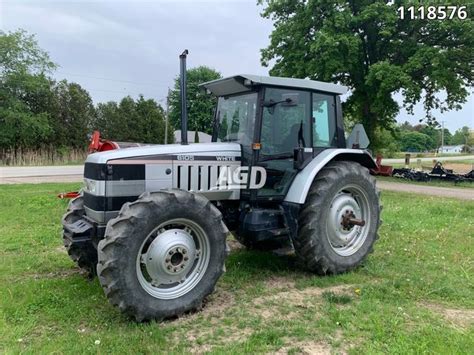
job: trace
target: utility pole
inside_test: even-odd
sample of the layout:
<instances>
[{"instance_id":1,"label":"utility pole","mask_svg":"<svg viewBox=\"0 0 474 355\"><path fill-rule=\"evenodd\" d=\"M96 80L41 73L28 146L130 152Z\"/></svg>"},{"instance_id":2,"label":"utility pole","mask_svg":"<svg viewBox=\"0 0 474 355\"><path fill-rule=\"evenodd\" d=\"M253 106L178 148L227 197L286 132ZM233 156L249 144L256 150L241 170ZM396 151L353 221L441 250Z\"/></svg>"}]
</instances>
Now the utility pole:
<instances>
[{"instance_id":1,"label":"utility pole","mask_svg":"<svg viewBox=\"0 0 474 355\"><path fill-rule=\"evenodd\" d=\"M444 152L443 151L444 141L444 125L445 121L441 121L442 126L441 137L441 150L440 148L441 152L440 153Z\"/></svg>"},{"instance_id":2,"label":"utility pole","mask_svg":"<svg viewBox=\"0 0 474 355\"><path fill-rule=\"evenodd\" d=\"M171 91L169 87L168 89L168 93L166 99L166 107L165 126L165 133L164 144L168 144L168 133L169 115L169 107L170 95Z\"/></svg>"}]
</instances>

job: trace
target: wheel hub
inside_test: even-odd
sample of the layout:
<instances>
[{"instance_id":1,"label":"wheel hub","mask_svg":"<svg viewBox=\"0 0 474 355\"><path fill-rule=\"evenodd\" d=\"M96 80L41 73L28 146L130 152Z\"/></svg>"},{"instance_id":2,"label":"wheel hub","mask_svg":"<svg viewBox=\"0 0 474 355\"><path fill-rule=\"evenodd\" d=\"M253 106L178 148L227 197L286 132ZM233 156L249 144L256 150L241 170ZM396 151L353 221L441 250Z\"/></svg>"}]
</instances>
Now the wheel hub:
<instances>
[{"instance_id":1,"label":"wheel hub","mask_svg":"<svg viewBox=\"0 0 474 355\"><path fill-rule=\"evenodd\" d=\"M342 225L344 230L349 231L356 225L360 226L364 226L365 225L365 221L363 219L359 219L355 217L354 211L350 210L346 210L343 216L342 217L341 225Z\"/></svg>"},{"instance_id":2,"label":"wheel hub","mask_svg":"<svg viewBox=\"0 0 474 355\"><path fill-rule=\"evenodd\" d=\"M351 243L352 240L358 236L359 228L354 228L355 225L362 225L366 223L360 219L362 217L359 205L355 198L350 193L340 193L335 197L329 210L328 231L329 240L334 247L343 247Z\"/></svg>"},{"instance_id":3,"label":"wheel hub","mask_svg":"<svg viewBox=\"0 0 474 355\"><path fill-rule=\"evenodd\" d=\"M188 231L181 229L171 229L160 232L150 245L146 253L143 257L146 270L152 280L152 284L155 286L162 284L169 284L183 281L192 267L195 260L198 255L195 243L192 236Z\"/></svg>"}]
</instances>

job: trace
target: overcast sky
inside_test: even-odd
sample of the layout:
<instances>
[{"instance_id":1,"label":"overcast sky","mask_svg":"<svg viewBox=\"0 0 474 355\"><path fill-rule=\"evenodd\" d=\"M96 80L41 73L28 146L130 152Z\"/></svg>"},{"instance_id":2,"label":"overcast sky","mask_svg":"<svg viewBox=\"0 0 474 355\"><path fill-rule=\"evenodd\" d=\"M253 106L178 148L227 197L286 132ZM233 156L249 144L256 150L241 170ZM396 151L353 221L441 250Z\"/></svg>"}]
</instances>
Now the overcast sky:
<instances>
[{"instance_id":1,"label":"overcast sky","mask_svg":"<svg viewBox=\"0 0 474 355\"><path fill-rule=\"evenodd\" d=\"M96 103L111 100L119 100L126 95L137 97L141 92L146 98L151 97L163 104L168 88L173 86L173 78L179 73L178 55L185 49L189 49L188 67L206 65L216 69L226 76L241 73L268 75L268 69L260 65L260 49L267 46L273 23L260 17L261 7L256 5L256 0L208 1L175 0L135 1L109 0L84 1L24 0L8 1L0 0L0 28L5 31L12 31L21 28L36 34L40 46L50 53L51 58L60 65L55 74L56 78L77 82L87 89ZM472 93L462 110L437 115L452 132L465 125L474 128L474 96ZM415 124L423 114L421 105L416 108L416 116L410 116L403 109L397 119L401 122L407 120Z\"/></svg>"}]
</instances>

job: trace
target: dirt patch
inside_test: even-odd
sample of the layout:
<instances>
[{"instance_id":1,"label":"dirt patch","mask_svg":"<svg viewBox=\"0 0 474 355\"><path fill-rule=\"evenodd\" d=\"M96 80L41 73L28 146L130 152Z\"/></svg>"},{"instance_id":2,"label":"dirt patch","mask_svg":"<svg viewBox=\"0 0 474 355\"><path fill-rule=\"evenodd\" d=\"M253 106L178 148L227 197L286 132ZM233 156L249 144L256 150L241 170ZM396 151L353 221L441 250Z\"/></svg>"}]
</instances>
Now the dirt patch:
<instances>
[{"instance_id":1,"label":"dirt patch","mask_svg":"<svg viewBox=\"0 0 474 355\"><path fill-rule=\"evenodd\" d=\"M436 304L425 304L423 305L431 311L440 315L447 321L456 327L467 328L473 324L474 324L474 309L459 309L449 308L442 305Z\"/></svg>"},{"instance_id":2,"label":"dirt patch","mask_svg":"<svg viewBox=\"0 0 474 355\"><path fill-rule=\"evenodd\" d=\"M244 342L252 333L252 329L248 328L239 328L232 326L228 327L224 327L216 328L202 332L191 332L187 333L186 338L188 341L194 345L189 351L194 354L200 354L211 351L214 346L223 346L235 342ZM205 344L198 344L200 339L205 341Z\"/></svg>"},{"instance_id":3,"label":"dirt patch","mask_svg":"<svg viewBox=\"0 0 474 355\"><path fill-rule=\"evenodd\" d=\"M195 354L200 354L212 351L232 343L245 342L252 334L255 329L244 327L238 327L223 321L226 310L235 306L234 295L230 292L219 288L209 296L204 305L202 311L184 316L174 322L183 322L184 328L188 328L185 333L176 334L177 339L186 339L191 345L189 352ZM266 282L266 286L275 293L257 298L245 306L246 310L265 319L291 319L296 318L310 311L315 314L324 300L322 296L324 292L331 292L335 294L349 294L354 292L354 285L341 285L323 288L312 287L301 290L294 289L294 282L286 277L273 277ZM340 353L345 354L352 346L344 345L335 349L329 344L334 341L340 343L342 337L341 332L337 332L327 341L297 341L289 339L284 347L276 353L283 354L296 351L305 354L321 354ZM203 316L209 326L192 326L190 330L187 325L193 325L197 319Z\"/></svg>"},{"instance_id":4,"label":"dirt patch","mask_svg":"<svg viewBox=\"0 0 474 355\"><path fill-rule=\"evenodd\" d=\"M322 288L309 287L302 290L292 289L292 290L280 292L269 296L260 297L255 299L254 304L259 305L267 303L277 302L281 301L291 305L298 306L303 305L307 303L307 301L311 301L316 298L321 299L322 294L325 292L332 292L335 294L340 294L349 293L353 288L354 290L354 285L339 285L335 286Z\"/></svg>"},{"instance_id":5,"label":"dirt patch","mask_svg":"<svg viewBox=\"0 0 474 355\"><path fill-rule=\"evenodd\" d=\"M65 247L62 245L57 247L54 250L60 254L64 254L67 255L67 251Z\"/></svg>"},{"instance_id":6,"label":"dirt patch","mask_svg":"<svg viewBox=\"0 0 474 355\"><path fill-rule=\"evenodd\" d=\"M349 350L355 347L355 344L346 342L344 340L343 333L341 330L337 330L334 334L330 335L325 339L301 341L297 341L288 337L285 340L286 345L275 352L277 354L286 354L290 353L323 355L330 354L347 354ZM340 346L334 347L331 343L334 342L341 345Z\"/></svg>"},{"instance_id":7,"label":"dirt patch","mask_svg":"<svg viewBox=\"0 0 474 355\"><path fill-rule=\"evenodd\" d=\"M235 302L235 298L232 292L226 291L222 289L218 289L213 293L204 301L202 313L204 316L209 315L219 315L223 313L227 309L231 307Z\"/></svg>"},{"instance_id":8,"label":"dirt patch","mask_svg":"<svg viewBox=\"0 0 474 355\"><path fill-rule=\"evenodd\" d=\"M265 282L265 287L271 289L283 289L294 288L295 286L295 282L288 277L278 276L272 276L267 280Z\"/></svg>"},{"instance_id":9,"label":"dirt patch","mask_svg":"<svg viewBox=\"0 0 474 355\"><path fill-rule=\"evenodd\" d=\"M229 245L231 252L233 252L239 250L245 249L245 246L244 246L236 240L233 238L228 238L227 240L227 244Z\"/></svg>"},{"instance_id":10,"label":"dirt patch","mask_svg":"<svg viewBox=\"0 0 474 355\"><path fill-rule=\"evenodd\" d=\"M301 290L291 288L290 290L278 292L274 294L256 298L250 306L252 313L256 314L265 319L275 319L276 316L280 319L290 320L299 317L310 310L313 314L317 315L317 309L323 301L322 295L326 292L331 292L337 295L350 294L355 287L352 285L340 285L324 288L318 288L312 287Z\"/></svg>"},{"instance_id":11,"label":"dirt patch","mask_svg":"<svg viewBox=\"0 0 474 355\"><path fill-rule=\"evenodd\" d=\"M207 297L204 301L201 309L197 312L186 314L182 316L178 319L172 322L191 322L198 317L202 316L207 317L213 317L217 319L221 318L224 312L235 304L235 297L231 292L218 288L212 294Z\"/></svg>"},{"instance_id":12,"label":"dirt patch","mask_svg":"<svg viewBox=\"0 0 474 355\"><path fill-rule=\"evenodd\" d=\"M197 312L187 314L172 322L175 323L183 323L183 326L193 324L199 317L204 317L211 327L193 327L183 334L175 333L176 342L181 341L184 337L192 346L188 352L195 354L201 354L211 351L214 346L222 346L229 343L239 341L243 341L251 334L252 330L247 328L241 329L234 326L227 326L222 323L222 319L226 310L232 307L235 303L235 297L231 292L218 288L203 302L202 309Z\"/></svg>"},{"instance_id":13,"label":"dirt patch","mask_svg":"<svg viewBox=\"0 0 474 355\"><path fill-rule=\"evenodd\" d=\"M332 353L332 347L325 342L319 341L321 342L310 341L306 342L296 342L289 346L285 346L274 353L280 355L287 354L291 351L293 353L295 352L300 354L311 355L328 355Z\"/></svg>"},{"instance_id":14,"label":"dirt patch","mask_svg":"<svg viewBox=\"0 0 474 355\"><path fill-rule=\"evenodd\" d=\"M465 174L469 172L474 168L474 164L456 163L448 162L450 163L447 162L443 163L443 167L447 169L451 169L456 173L461 174Z\"/></svg>"},{"instance_id":15,"label":"dirt patch","mask_svg":"<svg viewBox=\"0 0 474 355\"><path fill-rule=\"evenodd\" d=\"M81 275L81 274L85 275L85 272L78 268L74 269L67 269L53 272L45 273L37 273L30 275L35 279L61 279L69 277L73 275Z\"/></svg>"}]
</instances>

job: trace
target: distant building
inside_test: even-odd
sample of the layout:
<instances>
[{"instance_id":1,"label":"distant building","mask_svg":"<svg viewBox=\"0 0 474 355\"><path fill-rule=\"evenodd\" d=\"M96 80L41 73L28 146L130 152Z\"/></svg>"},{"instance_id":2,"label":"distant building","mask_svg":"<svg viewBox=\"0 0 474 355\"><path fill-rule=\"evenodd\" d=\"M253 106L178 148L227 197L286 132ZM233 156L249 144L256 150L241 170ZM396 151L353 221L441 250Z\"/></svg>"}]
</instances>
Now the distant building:
<instances>
[{"instance_id":1,"label":"distant building","mask_svg":"<svg viewBox=\"0 0 474 355\"><path fill-rule=\"evenodd\" d=\"M446 145L444 146L439 148L439 153L450 154L460 154L464 152L469 152L471 148L466 145L456 145L452 146Z\"/></svg>"},{"instance_id":2,"label":"distant building","mask_svg":"<svg viewBox=\"0 0 474 355\"><path fill-rule=\"evenodd\" d=\"M203 132L198 131L199 144L200 143L207 143L211 142L212 138L212 136ZM187 133L188 143L194 143L195 141L195 131L188 131ZM174 142L177 143L181 143L181 130L178 130L174 131Z\"/></svg>"}]
</instances>

